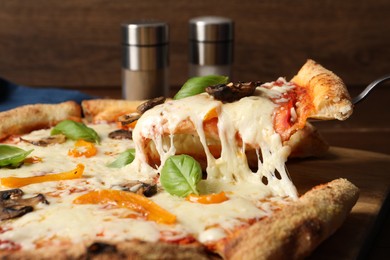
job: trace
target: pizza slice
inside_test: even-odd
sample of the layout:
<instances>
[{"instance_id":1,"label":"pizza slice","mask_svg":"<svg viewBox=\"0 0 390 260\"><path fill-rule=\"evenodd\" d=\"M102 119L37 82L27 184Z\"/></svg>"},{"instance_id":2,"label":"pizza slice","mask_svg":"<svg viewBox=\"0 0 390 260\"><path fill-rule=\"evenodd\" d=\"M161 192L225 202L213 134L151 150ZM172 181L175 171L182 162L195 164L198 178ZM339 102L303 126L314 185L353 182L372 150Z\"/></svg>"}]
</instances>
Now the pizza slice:
<instances>
[{"instance_id":1,"label":"pizza slice","mask_svg":"<svg viewBox=\"0 0 390 260\"><path fill-rule=\"evenodd\" d=\"M208 169L208 177L213 178L220 176L228 180L238 180L252 177L259 178L272 179L275 171L283 175L282 179L288 179L284 164L292 150L298 154L315 154L316 149L323 151L326 147L311 125L307 122L307 118L345 120L352 112L352 106L348 92L343 82L333 73L310 59L289 83L283 77L275 81L257 86L255 83L218 85L208 93L203 93L178 100L170 100L145 112L137 121L127 120L133 128L133 138L142 160L150 165L163 165L166 159L175 154L188 154L194 157ZM247 89L252 88L251 94L231 102L224 100L231 98L231 89ZM251 173L249 167L257 167L257 174Z\"/></svg>"},{"instance_id":2,"label":"pizza slice","mask_svg":"<svg viewBox=\"0 0 390 260\"><path fill-rule=\"evenodd\" d=\"M316 187L302 195L298 193L285 167L286 158L293 152L310 154L323 144L313 127L307 123L307 118L334 119L346 119L353 110L345 87L339 78L313 61L308 61L291 82L281 79L265 84L241 84L246 94L230 89L233 85L216 86L203 93L178 100L126 101L100 100L83 102L83 113L87 118L80 117L80 107L69 103L48 106L44 104L20 108L0 113L0 121L11 120L5 124L0 123L1 149L14 152L0 158L1 188L0 257L17 258L107 258L216 259L276 259L305 257L341 225L358 198L358 188L345 179L339 179ZM116 118L124 113L132 113L120 117L120 122L127 130L117 128ZM200 162L205 170L203 177ZM227 89L228 98L222 94ZM248 95L248 87L254 90Z\"/></svg>"}]
</instances>

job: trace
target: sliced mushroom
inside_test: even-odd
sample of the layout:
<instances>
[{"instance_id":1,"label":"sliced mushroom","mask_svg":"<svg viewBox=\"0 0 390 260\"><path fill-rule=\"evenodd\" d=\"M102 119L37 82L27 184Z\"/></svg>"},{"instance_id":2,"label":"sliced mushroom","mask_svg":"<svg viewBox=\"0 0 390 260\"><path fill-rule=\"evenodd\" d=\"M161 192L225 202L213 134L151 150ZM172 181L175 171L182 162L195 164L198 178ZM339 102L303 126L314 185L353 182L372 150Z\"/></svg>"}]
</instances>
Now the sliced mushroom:
<instances>
[{"instance_id":1,"label":"sliced mushroom","mask_svg":"<svg viewBox=\"0 0 390 260\"><path fill-rule=\"evenodd\" d=\"M22 198L23 194L24 194L22 190L18 189L12 189L10 190L0 191L0 220L4 220L18 217L22 216L27 213L33 211L33 206L39 203L43 203L48 204L48 202L43 194L39 194L33 197L24 199Z\"/></svg>"},{"instance_id":2,"label":"sliced mushroom","mask_svg":"<svg viewBox=\"0 0 390 260\"><path fill-rule=\"evenodd\" d=\"M12 189L10 190L0 191L0 202L7 200L12 200L20 198L23 194L24 194L22 190L18 189Z\"/></svg>"},{"instance_id":3,"label":"sliced mushroom","mask_svg":"<svg viewBox=\"0 0 390 260\"><path fill-rule=\"evenodd\" d=\"M117 130L114 131L108 134L109 138L114 139L120 140L125 139L132 139L132 132L127 130L121 129Z\"/></svg>"},{"instance_id":4,"label":"sliced mushroom","mask_svg":"<svg viewBox=\"0 0 390 260\"><path fill-rule=\"evenodd\" d=\"M138 181L134 182L132 182L121 185L121 189L123 190L132 192L140 195L144 195L146 197L151 197L156 194L157 194L158 189L157 188L157 184L155 183L146 183Z\"/></svg>"},{"instance_id":5,"label":"sliced mushroom","mask_svg":"<svg viewBox=\"0 0 390 260\"><path fill-rule=\"evenodd\" d=\"M233 102L245 97L253 95L254 92L257 86L258 86L262 83L258 82L250 82L242 83L241 82L237 83L221 84L210 86L206 88L206 92L214 97L215 99L220 100L224 102Z\"/></svg>"},{"instance_id":6,"label":"sliced mushroom","mask_svg":"<svg viewBox=\"0 0 390 260\"><path fill-rule=\"evenodd\" d=\"M154 98L147 101L143 103L137 107L137 111L141 114L145 113L148 110L156 106L165 102L166 98L162 96L160 97Z\"/></svg>"},{"instance_id":7,"label":"sliced mushroom","mask_svg":"<svg viewBox=\"0 0 390 260\"><path fill-rule=\"evenodd\" d=\"M31 206L23 206L25 207L5 208L1 208L0 215L0 220L3 220L15 218L22 216L28 213L33 211L33 207Z\"/></svg>"},{"instance_id":8,"label":"sliced mushroom","mask_svg":"<svg viewBox=\"0 0 390 260\"><path fill-rule=\"evenodd\" d=\"M57 134L59 135L55 135L43 138L39 140L29 140L22 138L20 138L20 140L37 146L41 146L44 147L55 144L60 144L65 142L66 140L66 136L62 134Z\"/></svg>"},{"instance_id":9,"label":"sliced mushroom","mask_svg":"<svg viewBox=\"0 0 390 260\"><path fill-rule=\"evenodd\" d=\"M118 121L124 126L126 126L132 123L140 118L143 113L157 105L164 103L166 99L165 97L156 97L158 98L151 99L141 104L137 107L137 112L135 112L128 114L123 115L118 118Z\"/></svg>"},{"instance_id":10,"label":"sliced mushroom","mask_svg":"<svg viewBox=\"0 0 390 260\"><path fill-rule=\"evenodd\" d=\"M122 123L121 124L125 126L130 124L137 120L141 117L141 114L140 114L136 112L129 114L127 114L123 115L118 118L118 121Z\"/></svg>"}]
</instances>

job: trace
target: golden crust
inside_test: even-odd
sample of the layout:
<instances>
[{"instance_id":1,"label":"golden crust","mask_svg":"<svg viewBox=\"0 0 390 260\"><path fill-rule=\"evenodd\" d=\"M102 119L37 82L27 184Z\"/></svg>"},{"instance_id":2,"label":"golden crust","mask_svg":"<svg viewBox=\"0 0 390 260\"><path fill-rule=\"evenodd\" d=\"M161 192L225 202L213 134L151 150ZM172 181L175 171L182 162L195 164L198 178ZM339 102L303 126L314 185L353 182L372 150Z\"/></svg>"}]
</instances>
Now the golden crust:
<instances>
[{"instance_id":1,"label":"golden crust","mask_svg":"<svg viewBox=\"0 0 390 260\"><path fill-rule=\"evenodd\" d=\"M359 192L358 188L348 181L344 179L338 179L329 183L315 187L304 195L295 203L290 204L263 221L258 222L227 243L222 254L228 259L301 259L307 256L323 241L335 232L341 225L358 199Z\"/></svg>"},{"instance_id":2,"label":"golden crust","mask_svg":"<svg viewBox=\"0 0 390 260\"><path fill-rule=\"evenodd\" d=\"M81 120L81 109L79 105L72 101L69 101L57 104L41 104L27 105L23 106L3 112L0 112L0 141L12 135L15 135L27 133L33 130L51 127L61 121L66 119Z\"/></svg>"},{"instance_id":3,"label":"golden crust","mask_svg":"<svg viewBox=\"0 0 390 260\"><path fill-rule=\"evenodd\" d=\"M126 114L131 113L136 111L137 107L145 101L136 100L132 101L128 100L110 99L96 99L92 100L86 100L81 103L82 108L84 116L87 120L91 122L115 122L119 116Z\"/></svg>"},{"instance_id":4,"label":"golden crust","mask_svg":"<svg viewBox=\"0 0 390 260\"><path fill-rule=\"evenodd\" d=\"M326 120L333 119L344 120L352 114L353 107L349 93L345 85L341 79L331 71L326 69L314 61L309 59L300 70L297 75L292 78L291 81L300 86L307 88L313 99L314 109L309 116L310 118L314 118Z\"/></svg>"}]
</instances>

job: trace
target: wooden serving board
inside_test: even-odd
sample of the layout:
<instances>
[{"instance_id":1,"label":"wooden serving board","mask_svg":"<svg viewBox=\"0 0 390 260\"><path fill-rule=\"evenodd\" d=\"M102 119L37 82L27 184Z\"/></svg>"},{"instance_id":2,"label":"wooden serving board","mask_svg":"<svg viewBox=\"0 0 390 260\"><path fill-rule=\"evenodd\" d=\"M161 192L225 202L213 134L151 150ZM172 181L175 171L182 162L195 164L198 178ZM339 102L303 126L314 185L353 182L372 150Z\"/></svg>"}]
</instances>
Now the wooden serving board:
<instances>
[{"instance_id":1,"label":"wooden serving board","mask_svg":"<svg viewBox=\"0 0 390 260\"><path fill-rule=\"evenodd\" d=\"M365 253L378 218L381 209L390 190L390 156L388 155L365 151L332 147L327 155L321 159L299 160L292 160L288 162L287 166L292 179L301 194L305 192L314 186L323 183L339 178L346 178L356 185L360 190L360 195L358 201L343 226L331 237L319 246L316 251L312 254L311 259L355 259Z\"/></svg>"}]
</instances>

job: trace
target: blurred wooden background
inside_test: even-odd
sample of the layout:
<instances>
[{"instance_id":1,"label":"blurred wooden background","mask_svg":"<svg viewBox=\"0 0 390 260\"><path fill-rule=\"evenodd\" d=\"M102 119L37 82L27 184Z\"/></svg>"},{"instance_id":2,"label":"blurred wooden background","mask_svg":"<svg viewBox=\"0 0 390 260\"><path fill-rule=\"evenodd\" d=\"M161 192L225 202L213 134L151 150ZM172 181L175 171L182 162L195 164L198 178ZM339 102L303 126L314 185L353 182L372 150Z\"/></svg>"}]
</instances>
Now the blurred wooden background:
<instances>
[{"instance_id":1,"label":"blurred wooden background","mask_svg":"<svg viewBox=\"0 0 390 260\"><path fill-rule=\"evenodd\" d=\"M121 81L121 67L120 24L130 20L145 18L160 19L170 24L170 82L173 87L180 86L187 78L187 21L193 17L207 15L218 15L232 18L236 22L235 47L234 80L272 80L279 76L292 77L307 58L312 58L339 74L349 86L362 86L379 76L390 72L390 0L322 0L318 1L302 0L266 0L262 1L252 0L243 1L237 0L218 1L214 0L183 1L169 0L148 0L144 1L130 0L83 0L52 1L44 0L0 0L0 76L21 84L33 86L45 86L68 87L82 89L105 87L119 88Z\"/></svg>"}]
</instances>

